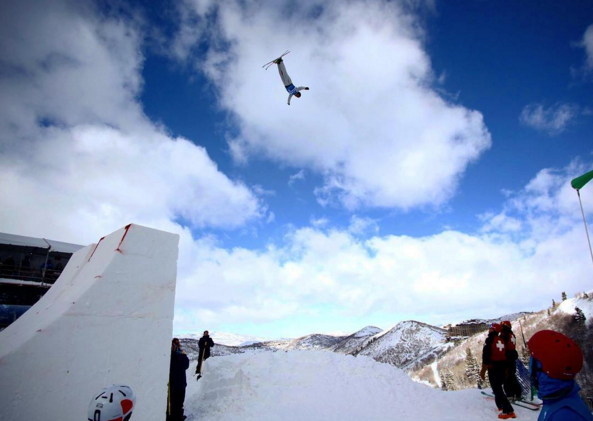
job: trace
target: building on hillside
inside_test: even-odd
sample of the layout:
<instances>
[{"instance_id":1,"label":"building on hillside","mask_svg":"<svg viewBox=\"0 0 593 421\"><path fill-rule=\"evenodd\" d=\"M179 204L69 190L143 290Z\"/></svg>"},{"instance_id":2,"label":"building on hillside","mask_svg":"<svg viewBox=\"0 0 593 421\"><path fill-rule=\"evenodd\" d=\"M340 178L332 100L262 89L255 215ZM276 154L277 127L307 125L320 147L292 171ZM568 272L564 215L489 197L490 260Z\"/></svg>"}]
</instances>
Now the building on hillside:
<instances>
[{"instance_id":1,"label":"building on hillside","mask_svg":"<svg viewBox=\"0 0 593 421\"><path fill-rule=\"evenodd\" d=\"M0 233L0 331L6 327L23 314L44 295L57 279L73 254L83 246L52 240Z\"/></svg>"},{"instance_id":2,"label":"building on hillside","mask_svg":"<svg viewBox=\"0 0 593 421\"><path fill-rule=\"evenodd\" d=\"M471 320L455 325L447 325L443 327L447 330L447 338L450 339L458 337L468 337L487 330L489 325L485 321L481 320Z\"/></svg>"}]
</instances>

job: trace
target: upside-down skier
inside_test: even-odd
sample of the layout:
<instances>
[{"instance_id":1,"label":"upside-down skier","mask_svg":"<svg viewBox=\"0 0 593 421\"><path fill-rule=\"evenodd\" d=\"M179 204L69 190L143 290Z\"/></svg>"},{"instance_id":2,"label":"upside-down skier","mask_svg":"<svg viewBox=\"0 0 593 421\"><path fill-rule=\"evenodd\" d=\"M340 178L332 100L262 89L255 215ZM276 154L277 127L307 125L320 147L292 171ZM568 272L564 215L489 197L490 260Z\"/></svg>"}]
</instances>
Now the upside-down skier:
<instances>
[{"instance_id":1,"label":"upside-down skier","mask_svg":"<svg viewBox=\"0 0 593 421\"><path fill-rule=\"evenodd\" d=\"M289 95L287 103L289 106L291 101L292 95L298 98L302 97L300 91L305 90L309 90L309 87L302 86L298 87L295 87L291 79L286 70L282 57L279 57L272 62L277 64L279 73L282 81Z\"/></svg>"}]
</instances>

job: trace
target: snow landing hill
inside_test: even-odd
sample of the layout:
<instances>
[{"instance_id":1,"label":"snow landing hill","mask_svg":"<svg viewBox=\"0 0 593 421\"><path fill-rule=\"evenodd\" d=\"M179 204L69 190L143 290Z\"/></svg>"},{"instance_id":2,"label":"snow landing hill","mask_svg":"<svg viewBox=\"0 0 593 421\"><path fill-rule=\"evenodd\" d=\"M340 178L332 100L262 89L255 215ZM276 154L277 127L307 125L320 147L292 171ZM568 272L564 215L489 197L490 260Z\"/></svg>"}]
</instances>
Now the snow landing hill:
<instances>
[{"instance_id":1,"label":"snow landing hill","mask_svg":"<svg viewBox=\"0 0 593 421\"><path fill-rule=\"evenodd\" d=\"M498 414L494 401L486 398L476 389L451 392L445 392L415 382L402 370L388 364L381 364L367 357L312 350L293 350L285 352L263 352L255 354L244 353L208 359L204 365L203 376L198 382L189 376L185 402L185 413L190 421L357 421L413 420L418 421L460 421L495 420ZM517 418L522 421L535 421L540 413L516 407ZM195 371L196 362L192 362L188 374Z\"/></svg>"}]
</instances>

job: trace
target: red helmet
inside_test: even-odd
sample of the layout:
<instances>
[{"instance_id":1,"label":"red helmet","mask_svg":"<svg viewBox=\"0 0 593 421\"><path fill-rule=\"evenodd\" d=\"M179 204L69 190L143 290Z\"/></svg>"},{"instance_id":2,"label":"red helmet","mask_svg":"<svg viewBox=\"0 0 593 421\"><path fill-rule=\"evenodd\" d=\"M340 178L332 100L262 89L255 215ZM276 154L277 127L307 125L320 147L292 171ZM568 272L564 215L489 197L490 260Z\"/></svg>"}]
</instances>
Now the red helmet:
<instances>
[{"instance_id":1,"label":"red helmet","mask_svg":"<svg viewBox=\"0 0 593 421\"><path fill-rule=\"evenodd\" d=\"M506 320L504 321L502 321L501 324L503 326L507 326L507 327L512 329L512 325L510 321Z\"/></svg>"},{"instance_id":2,"label":"red helmet","mask_svg":"<svg viewBox=\"0 0 593 421\"><path fill-rule=\"evenodd\" d=\"M543 371L551 377L556 379L569 380L574 379L576 375L581 371L583 364L583 355L581 349L575 341L561 333L549 330L543 330L534 334L528 342L528 347L533 358L538 360L542 365Z\"/></svg>"},{"instance_id":3,"label":"red helmet","mask_svg":"<svg viewBox=\"0 0 593 421\"><path fill-rule=\"evenodd\" d=\"M497 323L491 323L489 326L489 331L495 331L498 333L500 333L502 331L502 327L501 324Z\"/></svg>"}]
</instances>

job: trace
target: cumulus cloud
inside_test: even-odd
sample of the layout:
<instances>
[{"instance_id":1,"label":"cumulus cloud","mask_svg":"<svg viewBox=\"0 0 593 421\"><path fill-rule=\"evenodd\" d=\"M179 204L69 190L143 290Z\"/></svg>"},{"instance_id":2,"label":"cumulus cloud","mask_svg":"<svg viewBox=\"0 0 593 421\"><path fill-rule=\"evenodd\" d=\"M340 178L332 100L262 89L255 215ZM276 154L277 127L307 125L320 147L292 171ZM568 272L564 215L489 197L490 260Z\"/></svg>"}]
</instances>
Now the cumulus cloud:
<instances>
[{"instance_id":1,"label":"cumulus cloud","mask_svg":"<svg viewBox=\"0 0 593 421\"><path fill-rule=\"evenodd\" d=\"M573 76L581 76L588 75L593 69L593 24L588 26L584 34L582 39L578 42L574 43L575 47L584 49L585 55L585 59L584 64L580 67L575 67L571 68Z\"/></svg>"},{"instance_id":2,"label":"cumulus cloud","mask_svg":"<svg viewBox=\"0 0 593 421\"><path fill-rule=\"evenodd\" d=\"M575 118L579 113L579 107L573 104L559 103L546 109L542 104L533 103L524 107L520 116L520 121L525 125L534 129L546 132L552 135L562 133L566 128Z\"/></svg>"},{"instance_id":3,"label":"cumulus cloud","mask_svg":"<svg viewBox=\"0 0 593 421\"><path fill-rule=\"evenodd\" d=\"M331 308L333 313L356 319L375 315L377 324L396 323L383 315L409 314L431 323L444 323L474 317L495 317L520 310L539 310L564 290L570 295L590 288L591 266L577 198L569 183L571 178L584 172L589 166L574 162L565 168L541 170L521 191L512 192L500 211L482 216L483 228L472 234L451 230L419 238L391 235L362 238L349 230L327 229L318 223L318 228L302 228L290 232L281 244L272 245L261 251L243 249L223 250L211 242L202 244L194 250L195 271L180 282L184 292L180 305L185 309L183 321L177 321L176 328L181 329L206 321L210 323L235 323L246 318L259 323L268 323L287 318L299 318L320 308ZM590 218L593 211L593 192L582 190L583 199ZM208 289L206 297L198 292ZM302 330L291 334L312 333ZM360 222L353 219L353 226Z\"/></svg>"},{"instance_id":4,"label":"cumulus cloud","mask_svg":"<svg viewBox=\"0 0 593 421\"><path fill-rule=\"evenodd\" d=\"M52 237L73 242L90 242L130 222L142 223L166 228L188 235L178 221L193 228L211 227L233 228L262 217L266 211L264 204L251 189L220 172L205 150L186 139L173 137L146 117L137 98L142 88L142 22L133 18L114 14L90 1L28 1L4 1L0 7L0 93L0 202L2 209L0 229L21 234Z\"/></svg>"},{"instance_id":5,"label":"cumulus cloud","mask_svg":"<svg viewBox=\"0 0 593 421\"><path fill-rule=\"evenodd\" d=\"M491 146L491 138L480 113L447 101L433 87L435 81L429 58L424 49L422 27L405 3L358 1L312 1L294 3L283 1L246 2L230 1L219 7L216 3L184 2L180 18L178 58L191 62L210 79L218 91L221 106L233 114L238 134L230 140L230 149L241 163L252 154L263 154L276 161L317 172L323 176L324 183L315 190L320 203L341 205L353 209L363 206L407 209L423 205L440 206L452 196L465 169ZM287 94L282 85L275 66L264 72L261 66L288 48L292 51L284 61L295 85L311 86L301 99L293 99L291 107L286 105ZM194 56L187 43L196 45L206 38L211 44L205 55Z\"/></svg>"},{"instance_id":6,"label":"cumulus cloud","mask_svg":"<svg viewBox=\"0 0 593 421\"><path fill-rule=\"evenodd\" d=\"M593 25L590 25L587 29L585 33L582 41L582 45L586 52L586 67L591 70L593 67Z\"/></svg>"},{"instance_id":7,"label":"cumulus cloud","mask_svg":"<svg viewBox=\"0 0 593 421\"><path fill-rule=\"evenodd\" d=\"M305 171L301 169L301 170L294 174L289 176L288 186L292 186L296 181L300 180L304 180L305 178Z\"/></svg>"}]
</instances>

